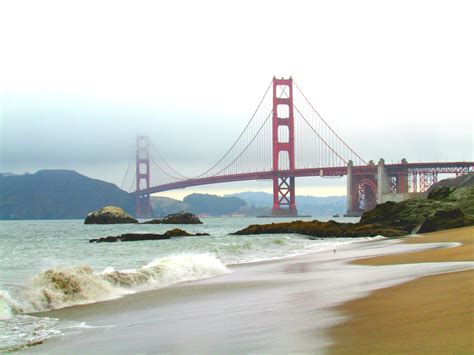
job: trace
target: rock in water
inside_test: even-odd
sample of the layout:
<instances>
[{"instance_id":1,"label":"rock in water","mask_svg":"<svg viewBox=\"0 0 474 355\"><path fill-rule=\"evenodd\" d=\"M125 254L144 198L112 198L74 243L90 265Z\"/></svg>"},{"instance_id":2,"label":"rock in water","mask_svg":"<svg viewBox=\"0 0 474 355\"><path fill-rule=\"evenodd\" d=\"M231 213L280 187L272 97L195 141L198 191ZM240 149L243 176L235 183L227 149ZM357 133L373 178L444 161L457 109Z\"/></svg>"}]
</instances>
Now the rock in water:
<instances>
[{"instance_id":1,"label":"rock in water","mask_svg":"<svg viewBox=\"0 0 474 355\"><path fill-rule=\"evenodd\" d=\"M138 223L138 220L137 220L127 213L121 208L113 206L106 206L96 211L94 211L88 214L83 224L115 224L134 223Z\"/></svg>"},{"instance_id":2,"label":"rock in water","mask_svg":"<svg viewBox=\"0 0 474 355\"><path fill-rule=\"evenodd\" d=\"M146 224L202 224L202 221L195 215L191 213L186 212L183 212L179 213L171 214L161 219L156 219L145 222L142 223Z\"/></svg>"},{"instance_id":3,"label":"rock in water","mask_svg":"<svg viewBox=\"0 0 474 355\"><path fill-rule=\"evenodd\" d=\"M205 233L200 233L192 234L185 231L181 229L177 228L165 232L163 235L165 236L174 237L180 237L199 236L208 236L211 234Z\"/></svg>"},{"instance_id":4,"label":"rock in water","mask_svg":"<svg viewBox=\"0 0 474 355\"><path fill-rule=\"evenodd\" d=\"M205 236L210 236L206 233L201 233L191 234L181 229L177 228L168 231L163 234L145 233L129 233L123 234L119 236L110 236L94 239L90 239L88 243L116 242L136 241L153 240L164 240L179 237Z\"/></svg>"},{"instance_id":5,"label":"rock in water","mask_svg":"<svg viewBox=\"0 0 474 355\"><path fill-rule=\"evenodd\" d=\"M174 237L191 236L193 235L181 229L177 228L174 229L170 230L164 233L165 236Z\"/></svg>"},{"instance_id":6,"label":"rock in water","mask_svg":"<svg viewBox=\"0 0 474 355\"><path fill-rule=\"evenodd\" d=\"M94 239L89 240L89 243L116 242L136 241L153 240L160 240L171 239L171 236L149 233L127 233L119 236L110 236Z\"/></svg>"}]
</instances>

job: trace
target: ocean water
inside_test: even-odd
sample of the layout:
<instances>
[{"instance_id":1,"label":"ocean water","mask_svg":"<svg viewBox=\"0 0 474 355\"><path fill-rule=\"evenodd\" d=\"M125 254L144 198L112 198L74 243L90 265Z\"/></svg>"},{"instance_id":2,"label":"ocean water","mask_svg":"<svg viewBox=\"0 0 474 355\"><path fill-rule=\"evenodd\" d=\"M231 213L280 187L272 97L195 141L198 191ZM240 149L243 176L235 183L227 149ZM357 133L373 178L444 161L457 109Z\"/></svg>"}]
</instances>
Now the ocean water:
<instances>
[{"instance_id":1,"label":"ocean water","mask_svg":"<svg viewBox=\"0 0 474 355\"><path fill-rule=\"evenodd\" d=\"M227 235L251 224L262 223L273 223L282 220L255 218L203 218L204 225L167 226L163 225L84 225L82 220L40 221L0 221L0 352L18 349L56 336L60 336L89 327L82 323L75 324L52 318L35 316L36 312L113 299L132 293L220 275L230 272L228 265L282 258L335 248L339 245L361 241L353 239L332 239L310 240L303 236L287 234L252 236L233 236ZM106 243L88 243L89 239L132 232L147 232L162 233L176 226L192 233L205 232L212 236L181 238L168 240ZM344 218L345 222L358 220Z\"/></svg>"}]
</instances>

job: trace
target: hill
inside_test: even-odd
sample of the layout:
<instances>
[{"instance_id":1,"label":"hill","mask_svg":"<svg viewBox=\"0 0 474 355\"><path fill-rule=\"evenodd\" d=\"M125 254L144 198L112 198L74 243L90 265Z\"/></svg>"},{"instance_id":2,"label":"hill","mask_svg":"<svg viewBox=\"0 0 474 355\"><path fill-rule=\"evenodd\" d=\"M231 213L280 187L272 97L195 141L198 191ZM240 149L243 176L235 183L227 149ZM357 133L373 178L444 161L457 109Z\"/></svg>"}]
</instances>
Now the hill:
<instances>
[{"instance_id":1,"label":"hill","mask_svg":"<svg viewBox=\"0 0 474 355\"><path fill-rule=\"evenodd\" d=\"M41 170L34 174L0 176L0 219L69 219L84 218L90 211L99 209L105 205L112 205L120 207L133 214L134 210L134 197L113 184L84 176L74 171L66 170Z\"/></svg>"},{"instance_id":2,"label":"hill","mask_svg":"<svg viewBox=\"0 0 474 355\"><path fill-rule=\"evenodd\" d=\"M236 197L194 193L185 197L183 201L178 200L167 197L155 196L151 196L151 203L156 216L158 217L182 211L186 211L201 215L215 216L232 215L236 215L253 216L269 214L271 209L271 203L265 207L261 207L249 206L243 199Z\"/></svg>"},{"instance_id":3,"label":"hill","mask_svg":"<svg viewBox=\"0 0 474 355\"><path fill-rule=\"evenodd\" d=\"M189 206L182 201L167 197L157 196L151 196L150 201L156 217L162 217L171 214L183 211L189 211Z\"/></svg>"},{"instance_id":4,"label":"hill","mask_svg":"<svg viewBox=\"0 0 474 355\"><path fill-rule=\"evenodd\" d=\"M135 202L135 196L119 189L116 185L99 180L90 178L70 170L41 170L33 174L15 175L8 173L0 174L0 219L82 219L91 211L96 210L107 205L120 207L134 216ZM223 196L196 193L187 196L181 201L166 197L152 196L151 202L156 218L181 211L186 211L201 215L217 216L228 215L242 215L253 216L270 214L272 202L272 195L264 192L244 192L238 194ZM340 196L328 197L297 196L297 202L300 213L322 216L327 216L338 213L344 213L346 198Z\"/></svg>"},{"instance_id":5,"label":"hill","mask_svg":"<svg viewBox=\"0 0 474 355\"><path fill-rule=\"evenodd\" d=\"M341 214L345 213L347 200L346 196L334 196L322 197L312 196L296 195L296 201L299 214L308 214L316 216L331 216L335 214ZM246 202L248 206L253 206L256 208L268 208L268 215L272 205L273 198L272 194L264 192L242 192L234 194L228 196L240 198Z\"/></svg>"}]
</instances>

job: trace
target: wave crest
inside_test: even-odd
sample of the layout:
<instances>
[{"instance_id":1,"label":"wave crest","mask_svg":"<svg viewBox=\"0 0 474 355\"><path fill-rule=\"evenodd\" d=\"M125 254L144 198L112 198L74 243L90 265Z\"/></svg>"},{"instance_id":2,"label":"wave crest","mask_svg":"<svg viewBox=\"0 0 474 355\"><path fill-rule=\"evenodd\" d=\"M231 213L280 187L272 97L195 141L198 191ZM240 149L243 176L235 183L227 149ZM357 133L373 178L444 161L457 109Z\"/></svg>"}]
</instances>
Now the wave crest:
<instances>
[{"instance_id":1,"label":"wave crest","mask_svg":"<svg viewBox=\"0 0 474 355\"><path fill-rule=\"evenodd\" d=\"M182 282L192 281L221 275L229 272L225 265L212 254L179 254L156 259L141 268L136 269L116 271L108 266L102 273L97 273L89 266L85 265L71 268L63 267L57 267L49 269L39 274L32 279L29 287L21 290L13 297L5 291L0 291L0 318L5 319L19 313L43 311L81 304L97 302L120 297L124 295L147 289L163 287Z\"/></svg>"}]
</instances>

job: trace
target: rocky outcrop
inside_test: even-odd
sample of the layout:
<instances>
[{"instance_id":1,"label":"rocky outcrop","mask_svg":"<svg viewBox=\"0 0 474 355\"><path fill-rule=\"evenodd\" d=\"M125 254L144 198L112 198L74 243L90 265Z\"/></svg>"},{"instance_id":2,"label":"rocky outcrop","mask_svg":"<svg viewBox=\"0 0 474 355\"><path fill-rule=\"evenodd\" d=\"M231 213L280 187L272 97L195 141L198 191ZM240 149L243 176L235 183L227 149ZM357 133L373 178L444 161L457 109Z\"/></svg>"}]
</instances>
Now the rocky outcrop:
<instances>
[{"instance_id":1,"label":"rocky outcrop","mask_svg":"<svg viewBox=\"0 0 474 355\"><path fill-rule=\"evenodd\" d=\"M297 221L282 223L275 223L263 225L253 225L232 234L234 235L269 234L293 233L298 234L307 235L314 238L351 238L372 236L383 235L389 237L403 236L405 231L395 228L385 228L381 226L372 224L364 225L349 223L339 223L332 220L325 222L315 221Z\"/></svg>"},{"instance_id":2,"label":"rocky outcrop","mask_svg":"<svg viewBox=\"0 0 474 355\"><path fill-rule=\"evenodd\" d=\"M412 199L397 203L393 202L388 202L378 205L372 210L364 213L358 223L340 223L333 221L324 222L314 221L304 222L300 221L262 225L252 225L233 234L235 235L293 233L306 235L316 238L341 237L358 237L382 235L388 237L396 237L414 233L423 233L452 228L474 225L474 194L473 173L453 179L454 181L441 181L438 186L434 185L426 197Z\"/></svg>"},{"instance_id":3,"label":"rocky outcrop","mask_svg":"<svg viewBox=\"0 0 474 355\"><path fill-rule=\"evenodd\" d=\"M164 233L165 236L174 237L183 237L202 236L209 236L209 234L207 233L200 233L192 234L185 231L181 229L177 228L175 228Z\"/></svg>"},{"instance_id":4,"label":"rocky outcrop","mask_svg":"<svg viewBox=\"0 0 474 355\"><path fill-rule=\"evenodd\" d=\"M111 236L94 239L89 240L89 243L114 242L142 241L145 240L163 240L170 239L176 237L181 237L204 236L210 236L206 233L201 233L191 234L181 229L177 228L168 231L163 234L145 233L131 233L123 234L119 236Z\"/></svg>"},{"instance_id":5,"label":"rocky outcrop","mask_svg":"<svg viewBox=\"0 0 474 355\"><path fill-rule=\"evenodd\" d=\"M399 203L389 202L377 206L374 210L364 213L360 220L359 224L376 224L386 228L395 228L403 230L408 234L413 233L422 233L471 225L474 225L474 185L470 184L472 174L452 179L444 180L432 187L426 197L422 197L408 200ZM462 187L456 186L452 180L457 181Z\"/></svg>"},{"instance_id":6,"label":"rocky outcrop","mask_svg":"<svg viewBox=\"0 0 474 355\"><path fill-rule=\"evenodd\" d=\"M94 239L89 240L90 243L113 242L123 241L123 242L127 241L131 241L154 240L158 240L169 239L172 237L159 234L147 233L126 233L128 234L123 234L119 236L110 236Z\"/></svg>"},{"instance_id":7,"label":"rocky outcrop","mask_svg":"<svg viewBox=\"0 0 474 355\"><path fill-rule=\"evenodd\" d=\"M437 212L433 215L428 217L421 225L417 232L420 233L426 233L444 229L449 229L453 228L462 227L466 225L466 216L459 208L447 211L442 210Z\"/></svg>"},{"instance_id":8,"label":"rocky outcrop","mask_svg":"<svg viewBox=\"0 0 474 355\"><path fill-rule=\"evenodd\" d=\"M148 221L142 223L144 224L202 224L202 221L195 215L191 213L186 212L183 212L179 213L171 214L163 218L159 219L155 219Z\"/></svg>"},{"instance_id":9,"label":"rocky outcrop","mask_svg":"<svg viewBox=\"0 0 474 355\"><path fill-rule=\"evenodd\" d=\"M138 220L137 220L127 213L121 208L113 206L106 206L98 210L90 213L89 213L85 219L84 224L119 224L134 223L138 223Z\"/></svg>"},{"instance_id":10,"label":"rocky outcrop","mask_svg":"<svg viewBox=\"0 0 474 355\"><path fill-rule=\"evenodd\" d=\"M438 189L441 187L461 188L466 187L473 187L474 185L474 174L472 173L468 173L470 174L465 174L458 176L454 178L446 179L440 181L433 185L428 189L428 193L429 193L433 190Z\"/></svg>"}]
</instances>

